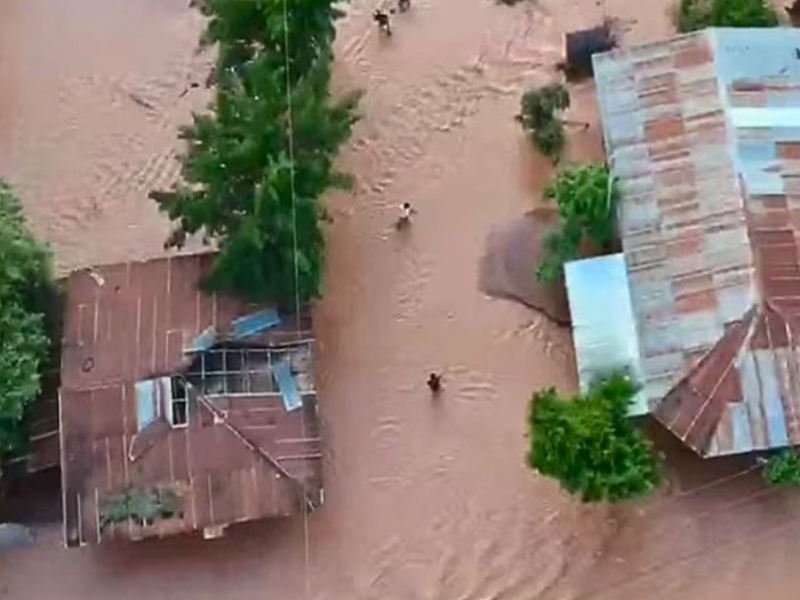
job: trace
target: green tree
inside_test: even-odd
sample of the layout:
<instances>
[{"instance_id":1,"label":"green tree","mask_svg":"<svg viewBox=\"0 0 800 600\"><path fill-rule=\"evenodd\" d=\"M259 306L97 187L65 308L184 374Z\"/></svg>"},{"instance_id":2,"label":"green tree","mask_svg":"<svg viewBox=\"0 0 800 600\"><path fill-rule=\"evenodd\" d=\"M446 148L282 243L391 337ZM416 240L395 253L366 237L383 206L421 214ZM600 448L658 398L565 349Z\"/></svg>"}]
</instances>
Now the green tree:
<instances>
[{"instance_id":1,"label":"green tree","mask_svg":"<svg viewBox=\"0 0 800 600\"><path fill-rule=\"evenodd\" d=\"M267 60L275 68L284 69L287 56L286 40L289 42L288 57L292 78L297 81L310 71L319 58L329 58L336 32L334 22L339 13L331 0L288 0L287 21L284 21L284 0L208 0L199 8L208 19L207 27L201 38L201 45L217 45L219 53L215 68L221 72L241 69L250 62L256 60Z\"/></svg>"},{"instance_id":2,"label":"green tree","mask_svg":"<svg viewBox=\"0 0 800 600\"><path fill-rule=\"evenodd\" d=\"M25 444L23 421L26 407L36 398L40 390L40 373L48 357L48 321L51 316L55 289L50 252L46 247L36 241L27 227L20 204L6 184L0 180L0 454L19 449Z\"/></svg>"},{"instance_id":3,"label":"green tree","mask_svg":"<svg viewBox=\"0 0 800 600\"><path fill-rule=\"evenodd\" d=\"M615 374L593 386L588 392L566 400L560 398L554 388L543 390L533 396L530 405L528 426L531 443L528 458L529 466L542 474L557 479L565 490L579 497L585 502L615 502L647 494L657 487L660 477L657 461L650 444L629 420L628 409L638 387L622 374Z\"/></svg>"},{"instance_id":4,"label":"green tree","mask_svg":"<svg viewBox=\"0 0 800 600\"><path fill-rule=\"evenodd\" d=\"M582 244L589 242L595 251L606 252L611 251L617 242L616 204L618 199L617 187L606 165L585 164L571 167L561 171L545 190L543 197L546 202L556 201L562 228L544 239L544 258L537 271L537 278L541 281L554 281L563 275L563 264L578 257Z\"/></svg>"},{"instance_id":5,"label":"green tree","mask_svg":"<svg viewBox=\"0 0 800 600\"><path fill-rule=\"evenodd\" d=\"M711 27L773 27L778 25L778 18L775 9L770 0L680 0L674 21L679 32L689 32Z\"/></svg>"},{"instance_id":6,"label":"green tree","mask_svg":"<svg viewBox=\"0 0 800 600\"><path fill-rule=\"evenodd\" d=\"M200 233L216 242L219 251L205 286L252 300L270 300L289 307L294 299L296 286L302 302L319 296L324 250L323 224L327 215L319 198L330 188L347 187L350 179L336 169L333 162L341 145L349 138L355 120L356 94L335 102L330 93L334 9L332 0L294 0L289 3L288 22L290 46L285 46L283 0L209 0L203 10L210 20L203 41L218 46L215 98L209 114L195 115L192 125L180 130L188 148L182 159L183 182L169 191L154 191L151 196L176 224L166 246L181 246L189 235ZM286 71L286 51L291 67ZM295 283L295 267L299 277Z\"/></svg>"},{"instance_id":7,"label":"green tree","mask_svg":"<svg viewBox=\"0 0 800 600\"><path fill-rule=\"evenodd\" d=\"M560 117L561 113L570 106L570 97L566 88L560 84L554 84L545 87L532 89L524 93L521 99L521 112L516 117L535 146L542 154L556 161L559 159L565 144L565 136L563 123Z\"/></svg>"},{"instance_id":8,"label":"green tree","mask_svg":"<svg viewBox=\"0 0 800 600\"><path fill-rule=\"evenodd\" d=\"M770 457L766 464L762 473L764 478L769 484L777 486L800 486L800 457L792 451L787 450Z\"/></svg>"}]
</instances>

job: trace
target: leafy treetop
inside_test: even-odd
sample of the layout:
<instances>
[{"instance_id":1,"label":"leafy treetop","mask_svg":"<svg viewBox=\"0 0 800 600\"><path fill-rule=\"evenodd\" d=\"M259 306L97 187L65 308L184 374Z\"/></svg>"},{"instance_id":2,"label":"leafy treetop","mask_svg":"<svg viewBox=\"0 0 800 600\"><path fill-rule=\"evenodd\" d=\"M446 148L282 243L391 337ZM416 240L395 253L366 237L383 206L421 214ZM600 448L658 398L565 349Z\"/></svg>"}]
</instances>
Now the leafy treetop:
<instances>
[{"instance_id":1,"label":"leafy treetop","mask_svg":"<svg viewBox=\"0 0 800 600\"><path fill-rule=\"evenodd\" d=\"M521 101L521 112L516 118L521 123L523 128L529 135L533 143L541 153L555 161L559 159L565 144L565 136L560 114L570 106L570 97L566 88L560 84L554 84L529 90L523 94Z\"/></svg>"},{"instance_id":2,"label":"leafy treetop","mask_svg":"<svg viewBox=\"0 0 800 600\"><path fill-rule=\"evenodd\" d=\"M545 475L559 480L565 490L587 502L609 501L614 502L644 495L655 489L660 479L656 458L649 443L630 421L627 411L638 387L624 375L616 374L597 383L585 394L580 394L568 400L561 399L553 388L541 391L533 396L530 406L528 426L531 442L528 458L529 466Z\"/></svg>"},{"instance_id":3,"label":"leafy treetop","mask_svg":"<svg viewBox=\"0 0 800 600\"><path fill-rule=\"evenodd\" d=\"M27 227L20 204L6 184L0 180L0 453L19 449L25 442L22 427L23 411L37 396L40 390L40 371L48 356L47 318L51 311L55 288L50 254L45 246L37 242Z\"/></svg>"},{"instance_id":4,"label":"leafy treetop","mask_svg":"<svg viewBox=\"0 0 800 600\"><path fill-rule=\"evenodd\" d=\"M196 115L191 126L182 129L181 136L188 146L181 165L184 182L167 192L157 191L150 195L176 224L167 246L181 246L189 235L201 233L215 241L219 251L205 286L255 301L272 301L285 306L291 305L297 288L301 302L319 296L324 246L322 223L327 217L319 199L329 188L346 187L350 179L335 169L334 160L338 149L351 133L357 99L355 94L334 102L329 91L334 10L332 0L297 0L289 3L291 115L284 57L283 0L208 0L204 10L209 19L205 40L218 45L216 92L211 114ZM295 264L300 278L295 282Z\"/></svg>"},{"instance_id":5,"label":"leafy treetop","mask_svg":"<svg viewBox=\"0 0 800 600\"><path fill-rule=\"evenodd\" d=\"M680 32L689 32L711 27L773 27L778 25L778 18L775 9L770 0L680 0L675 16L676 26Z\"/></svg>"},{"instance_id":6,"label":"leafy treetop","mask_svg":"<svg viewBox=\"0 0 800 600\"><path fill-rule=\"evenodd\" d=\"M331 0L288 0L288 36L285 29L284 10L284 0L206 0L200 9L209 20L201 41L204 45L217 44L220 53L216 69L238 70L254 59L265 60L275 68L284 69L286 58L285 41L289 41L288 55L293 82L299 81L312 67L317 60L328 55L336 33L334 22L339 13Z\"/></svg>"},{"instance_id":7,"label":"leafy treetop","mask_svg":"<svg viewBox=\"0 0 800 600\"><path fill-rule=\"evenodd\" d=\"M554 281L562 276L564 263L577 258L584 242L590 243L595 251L608 252L614 248L617 238L616 205L618 198L618 189L606 165L586 164L570 167L560 172L544 191L544 201L556 201L562 227L560 231L553 233L544 240L544 259L537 271L537 278L541 281Z\"/></svg>"},{"instance_id":8,"label":"leafy treetop","mask_svg":"<svg viewBox=\"0 0 800 600\"><path fill-rule=\"evenodd\" d=\"M800 457L792 451L787 450L771 456L762 472L765 480L771 485L782 486L800 486Z\"/></svg>"}]
</instances>

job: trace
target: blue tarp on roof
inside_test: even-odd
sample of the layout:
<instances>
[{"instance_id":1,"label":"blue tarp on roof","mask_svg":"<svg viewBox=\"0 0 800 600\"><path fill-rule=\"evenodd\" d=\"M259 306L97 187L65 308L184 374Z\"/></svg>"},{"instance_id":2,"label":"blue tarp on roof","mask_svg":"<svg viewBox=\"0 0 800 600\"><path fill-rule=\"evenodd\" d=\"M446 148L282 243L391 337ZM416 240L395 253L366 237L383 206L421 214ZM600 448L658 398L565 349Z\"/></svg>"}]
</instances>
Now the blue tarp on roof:
<instances>
[{"instance_id":1,"label":"blue tarp on roof","mask_svg":"<svg viewBox=\"0 0 800 600\"><path fill-rule=\"evenodd\" d=\"M290 365L288 360L285 359L273 365L273 373L275 380L279 387L283 400L284 406L287 411L292 411L301 407L303 403L295 380L292 374Z\"/></svg>"},{"instance_id":2,"label":"blue tarp on roof","mask_svg":"<svg viewBox=\"0 0 800 600\"><path fill-rule=\"evenodd\" d=\"M565 267L566 282L572 322L576 358L581 389L586 390L595 379L619 370L624 370L642 384L637 334L632 307L624 254L606 256L570 262ZM650 412L645 395L641 391L635 398L631 410L631 415L641 415Z\"/></svg>"},{"instance_id":3,"label":"blue tarp on roof","mask_svg":"<svg viewBox=\"0 0 800 600\"><path fill-rule=\"evenodd\" d=\"M239 318L232 322L233 330L233 337L238 339L259 333L280 323L280 319L275 309L266 309L256 313Z\"/></svg>"},{"instance_id":4,"label":"blue tarp on roof","mask_svg":"<svg viewBox=\"0 0 800 600\"><path fill-rule=\"evenodd\" d=\"M204 352L210 349L216 343L216 331L213 327L209 327L195 338L191 347L185 350L188 352Z\"/></svg>"}]
</instances>

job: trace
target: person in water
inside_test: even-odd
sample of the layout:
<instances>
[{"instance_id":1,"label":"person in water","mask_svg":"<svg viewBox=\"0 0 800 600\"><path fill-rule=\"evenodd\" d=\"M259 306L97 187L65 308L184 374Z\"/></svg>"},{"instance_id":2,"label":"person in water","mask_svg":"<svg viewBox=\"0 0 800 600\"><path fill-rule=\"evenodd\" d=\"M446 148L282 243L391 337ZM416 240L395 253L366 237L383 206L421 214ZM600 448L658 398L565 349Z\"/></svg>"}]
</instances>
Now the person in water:
<instances>
[{"instance_id":1,"label":"person in water","mask_svg":"<svg viewBox=\"0 0 800 600\"><path fill-rule=\"evenodd\" d=\"M392 33L389 15L388 13L380 9L376 9L373 14L373 20L377 23L379 28L385 35L390 36L392 35Z\"/></svg>"},{"instance_id":2,"label":"person in water","mask_svg":"<svg viewBox=\"0 0 800 600\"><path fill-rule=\"evenodd\" d=\"M416 212L411 206L409 202L404 202L400 208L400 215L397 221L396 226L399 230L403 228L410 224L412 215Z\"/></svg>"},{"instance_id":3,"label":"person in water","mask_svg":"<svg viewBox=\"0 0 800 600\"><path fill-rule=\"evenodd\" d=\"M442 378L441 374L434 373L430 373L427 384L432 393L436 395L441 391L442 387Z\"/></svg>"}]
</instances>

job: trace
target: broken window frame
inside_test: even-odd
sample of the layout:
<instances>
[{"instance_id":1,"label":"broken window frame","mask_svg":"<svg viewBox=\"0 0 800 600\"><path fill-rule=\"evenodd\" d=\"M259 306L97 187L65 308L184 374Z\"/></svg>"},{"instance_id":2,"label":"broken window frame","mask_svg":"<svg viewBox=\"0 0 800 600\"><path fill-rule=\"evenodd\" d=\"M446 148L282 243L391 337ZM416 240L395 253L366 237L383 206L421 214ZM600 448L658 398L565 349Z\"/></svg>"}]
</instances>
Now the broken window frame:
<instances>
[{"instance_id":1,"label":"broken window frame","mask_svg":"<svg viewBox=\"0 0 800 600\"><path fill-rule=\"evenodd\" d=\"M190 370L187 375L200 394L210 399L218 397L239 397L280 396L280 392L272 374L272 365L302 349L310 349L309 344L269 347L213 348L198 354L195 359L195 364L199 364L199 369ZM241 378L242 384L237 391L230 391L230 382L236 378ZM216 370L206 371L210 357L214 357L213 366ZM207 385L214 377L222 385L216 386ZM227 369L230 363L236 365L235 369ZM238 360L232 360L228 357L239 355ZM314 393L313 389L302 393ZM221 360L216 359L219 355Z\"/></svg>"},{"instance_id":2,"label":"broken window frame","mask_svg":"<svg viewBox=\"0 0 800 600\"><path fill-rule=\"evenodd\" d=\"M170 377L170 400L168 414L168 420L172 428L184 428L188 427L189 421L189 393L190 383L181 375ZM176 395L176 384L182 391L182 395ZM177 420L176 417L180 412L182 414L183 420ZM175 409L181 405L183 409Z\"/></svg>"},{"instance_id":3,"label":"broken window frame","mask_svg":"<svg viewBox=\"0 0 800 600\"><path fill-rule=\"evenodd\" d=\"M270 395L280 395L273 381L271 371L271 352L267 349L237 349L223 348L210 350L199 355L200 370L191 372L190 376L199 377L200 393L208 398L223 397L246 397ZM242 385L233 390L230 384L237 378L241 380ZM214 370L206 370L209 362L209 357L214 357ZM227 369L230 363L237 363L234 369ZM253 385L260 377L262 385ZM222 385L208 385L213 380ZM262 357L261 363L253 358L258 356ZM233 361L230 357L238 355L238 360ZM216 360L217 355L221 360Z\"/></svg>"}]
</instances>

